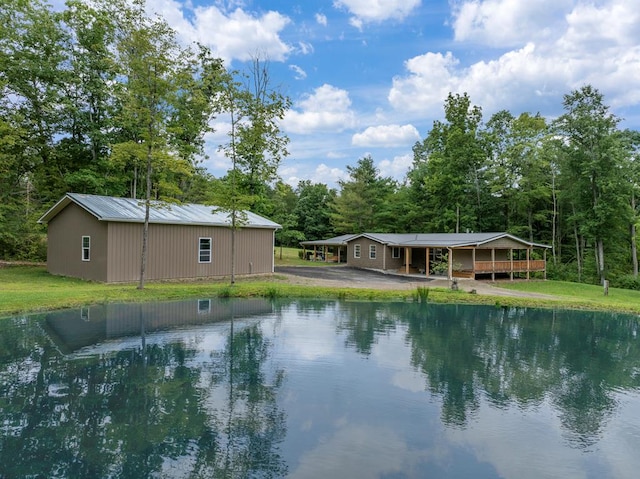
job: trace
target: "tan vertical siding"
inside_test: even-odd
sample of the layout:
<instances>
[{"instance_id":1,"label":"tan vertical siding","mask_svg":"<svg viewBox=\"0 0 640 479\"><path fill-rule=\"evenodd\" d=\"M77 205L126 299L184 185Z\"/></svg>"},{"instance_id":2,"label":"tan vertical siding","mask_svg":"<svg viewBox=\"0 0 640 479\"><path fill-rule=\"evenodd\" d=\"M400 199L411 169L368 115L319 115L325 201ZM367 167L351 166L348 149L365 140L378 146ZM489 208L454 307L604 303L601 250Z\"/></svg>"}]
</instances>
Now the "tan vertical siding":
<instances>
[{"instance_id":1,"label":"tan vertical siding","mask_svg":"<svg viewBox=\"0 0 640 479\"><path fill-rule=\"evenodd\" d=\"M363 237L347 242L347 251L348 257L347 261L349 265L357 267L375 269L383 269L384 265L384 251L385 245L367 238ZM376 245L376 259L369 259L369 245ZM361 258L354 258L354 245L360 244L361 248ZM386 253L390 256L389 252Z\"/></svg>"},{"instance_id":2,"label":"tan vertical siding","mask_svg":"<svg viewBox=\"0 0 640 479\"><path fill-rule=\"evenodd\" d=\"M524 244L506 237L502 238L489 242L482 245L478 246L478 249L527 249L527 246Z\"/></svg>"},{"instance_id":3,"label":"tan vertical siding","mask_svg":"<svg viewBox=\"0 0 640 479\"><path fill-rule=\"evenodd\" d=\"M405 255L404 247L399 247L400 253L400 258L392 258L393 251L393 247L385 246L386 250L386 270L397 270L401 268L404 264L404 253Z\"/></svg>"},{"instance_id":4,"label":"tan vertical siding","mask_svg":"<svg viewBox=\"0 0 640 479\"><path fill-rule=\"evenodd\" d=\"M149 229L149 239L146 278L150 280L229 276L231 272L231 232L229 228L218 227L150 224ZM133 281L139 279L142 236L143 225L136 223L111 223L109 232L110 258L108 282ZM244 228L239 230L236 237L237 255L236 274L272 273L273 239L273 229L264 229ZM212 263L199 263L199 238L212 238Z\"/></svg>"},{"instance_id":5,"label":"tan vertical siding","mask_svg":"<svg viewBox=\"0 0 640 479\"><path fill-rule=\"evenodd\" d=\"M47 269L52 274L77 277L90 280L101 281L107 281L107 225L98 221L94 216L88 213L83 208L71 203L48 223ZM90 261L82 261L82 236L90 236Z\"/></svg>"}]
</instances>

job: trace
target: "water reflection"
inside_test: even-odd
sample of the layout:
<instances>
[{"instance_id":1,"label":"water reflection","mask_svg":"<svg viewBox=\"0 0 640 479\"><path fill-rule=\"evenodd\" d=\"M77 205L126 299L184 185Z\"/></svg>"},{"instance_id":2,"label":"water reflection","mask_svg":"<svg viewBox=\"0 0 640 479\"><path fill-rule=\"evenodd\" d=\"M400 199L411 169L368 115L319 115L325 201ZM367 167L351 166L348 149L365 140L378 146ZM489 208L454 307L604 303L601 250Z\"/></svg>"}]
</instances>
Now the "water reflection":
<instances>
[{"instance_id":1,"label":"water reflection","mask_svg":"<svg viewBox=\"0 0 640 479\"><path fill-rule=\"evenodd\" d=\"M635 453L640 445L640 350L639 317L598 313L402 303L294 301L228 301L208 300L137 305L108 305L0 321L0 477L107 477L130 478L159 477L493 477L632 477L640 465Z\"/></svg>"},{"instance_id":2,"label":"water reflection","mask_svg":"<svg viewBox=\"0 0 640 479\"><path fill-rule=\"evenodd\" d=\"M69 311L47 314L37 322L17 319L24 327L3 330L2 381L2 446L0 450L1 477L62 477L87 478L110 477L145 478L159 473L173 477L245 477L267 471L282 475L287 469L278 455L276 446L285 433L285 415L275 404L275 393L282 383L283 371L265 371L269 345L249 315L270 313L272 308L268 302L257 300L244 302L216 302L203 313L202 302L180 302L126 307L121 305L92 307L89 311ZM197 358L204 335L219 341L219 349L213 349L209 358ZM166 336L157 332L177 327L185 328L180 335ZM139 342L120 342L115 339L138 333ZM105 341L108 347L83 350L95 341ZM61 360L59 351L72 354ZM47 331L50 342L41 331Z\"/></svg>"}]
</instances>

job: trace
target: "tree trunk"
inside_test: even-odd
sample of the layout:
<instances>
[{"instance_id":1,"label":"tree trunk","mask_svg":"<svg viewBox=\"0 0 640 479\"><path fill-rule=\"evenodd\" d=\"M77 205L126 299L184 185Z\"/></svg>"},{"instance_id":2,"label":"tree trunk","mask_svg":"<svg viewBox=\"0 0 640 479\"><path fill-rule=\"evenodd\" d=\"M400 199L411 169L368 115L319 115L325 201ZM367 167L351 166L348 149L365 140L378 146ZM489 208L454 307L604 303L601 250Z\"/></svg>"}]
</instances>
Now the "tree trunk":
<instances>
[{"instance_id":1,"label":"tree trunk","mask_svg":"<svg viewBox=\"0 0 640 479\"><path fill-rule=\"evenodd\" d=\"M237 213L234 206L232 213L231 223L232 221L231 230L231 256L232 254L231 263L231 285L235 284L236 264L236 215Z\"/></svg>"},{"instance_id":2,"label":"tree trunk","mask_svg":"<svg viewBox=\"0 0 640 479\"><path fill-rule=\"evenodd\" d=\"M555 266L557 263L556 248L557 234L558 234L556 230L557 218L558 213L557 210L557 200L555 186L555 173L552 168L552 198L553 202L552 223L552 252L553 262Z\"/></svg>"},{"instance_id":3,"label":"tree trunk","mask_svg":"<svg viewBox=\"0 0 640 479\"><path fill-rule=\"evenodd\" d=\"M636 238L636 227L635 223L636 217L635 213L636 211L636 206L635 195L632 191L631 204L633 214L632 221L630 226L631 242L631 250L632 256L633 274L636 279L638 276L638 260Z\"/></svg>"},{"instance_id":4,"label":"tree trunk","mask_svg":"<svg viewBox=\"0 0 640 479\"><path fill-rule=\"evenodd\" d=\"M152 147L149 145L147 153L147 167L146 184L145 207L145 216L143 230L141 264L140 276L138 289L143 289L145 282L145 276L147 256L148 242L149 219L150 213L151 187L151 179L152 167L151 163L152 151Z\"/></svg>"},{"instance_id":5,"label":"tree trunk","mask_svg":"<svg viewBox=\"0 0 640 479\"><path fill-rule=\"evenodd\" d=\"M578 282L581 282L582 272L582 254L580 242L580 236L578 230L577 224L574 223L574 231L576 246L576 254L577 266ZM575 205L574 207L574 217L575 215Z\"/></svg>"},{"instance_id":6,"label":"tree trunk","mask_svg":"<svg viewBox=\"0 0 640 479\"><path fill-rule=\"evenodd\" d=\"M604 266L604 253L603 240L599 237L596 241L596 260L597 272L602 285L605 279Z\"/></svg>"}]
</instances>

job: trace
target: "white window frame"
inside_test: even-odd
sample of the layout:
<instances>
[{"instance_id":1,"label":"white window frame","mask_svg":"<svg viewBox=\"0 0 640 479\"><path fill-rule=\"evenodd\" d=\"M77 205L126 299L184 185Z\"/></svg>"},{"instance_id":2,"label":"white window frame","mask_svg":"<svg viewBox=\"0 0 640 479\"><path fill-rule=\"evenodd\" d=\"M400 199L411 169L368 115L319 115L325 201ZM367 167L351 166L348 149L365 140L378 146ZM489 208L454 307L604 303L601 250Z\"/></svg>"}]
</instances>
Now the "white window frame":
<instances>
[{"instance_id":1,"label":"white window frame","mask_svg":"<svg viewBox=\"0 0 640 479\"><path fill-rule=\"evenodd\" d=\"M91 251L91 237L89 236L82 236L81 245L81 257L83 262L89 262L90 260L91 254L90 249ZM87 240L86 245L85 244L85 239Z\"/></svg>"},{"instance_id":2,"label":"white window frame","mask_svg":"<svg viewBox=\"0 0 640 479\"><path fill-rule=\"evenodd\" d=\"M197 309L198 314L209 314L211 311L211 300L209 299L199 299L198 302L197 306L198 310Z\"/></svg>"},{"instance_id":3,"label":"white window frame","mask_svg":"<svg viewBox=\"0 0 640 479\"><path fill-rule=\"evenodd\" d=\"M359 244L354 244L354 258L358 259L361 258L361 245Z\"/></svg>"},{"instance_id":4,"label":"white window frame","mask_svg":"<svg viewBox=\"0 0 640 479\"><path fill-rule=\"evenodd\" d=\"M371 244L370 246L369 244L369 259L373 260L376 259L377 249L375 244Z\"/></svg>"},{"instance_id":5,"label":"white window frame","mask_svg":"<svg viewBox=\"0 0 640 479\"><path fill-rule=\"evenodd\" d=\"M205 264L212 262L212 237L199 237L198 244L198 263ZM208 242L208 249L203 249L203 240ZM208 254L208 259L203 260L203 253L206 259Z\"/></svg>"},{"instance_id":6,"label":"white window frame","mask_svg":"<svg viewBox=\"0 0 640 479\"><path fill-rule=\"evenodd\" d=\"M392 259L400 259L401 255L401 248L399 247L392 247Z\"/></svg>"}]
</instances>

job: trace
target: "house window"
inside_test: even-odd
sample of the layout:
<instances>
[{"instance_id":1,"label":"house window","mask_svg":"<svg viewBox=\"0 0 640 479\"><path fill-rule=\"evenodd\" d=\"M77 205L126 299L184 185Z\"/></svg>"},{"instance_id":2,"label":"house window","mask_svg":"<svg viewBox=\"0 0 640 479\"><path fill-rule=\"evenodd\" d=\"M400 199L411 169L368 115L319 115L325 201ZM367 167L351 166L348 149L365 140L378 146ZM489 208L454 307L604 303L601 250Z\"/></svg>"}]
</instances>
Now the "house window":
<instances>
[{"instance_id":1,"label":"house window","mask_svg":"<svg viewBox=\"0 0 640 479\"><path fill-rule=\"evenodd\" d=\"M360 258L361 256L361 245L359 244L355 244L354 247L354 258Z\"/></svg>"},{"instance_id":2,"label":"house window","mask_svg":"<svg viewBox=\"0 0 640 479\"><path fill-rule=\"evenodd\" d=\"M399 259L401 256L401 249L398 247L392 247L392 258L395 259Z\"/></svg>"},{"instance_id":3,"label":"house window","mask_svg":"<svg viewBox=\"0 0 640 479\"><path fill-rule=\"evenodd\" d=\"M212 242L211 238L199 238L199 263L211 263L211 250Z\"/></svg>"},{"instance_id":4,"label":"house window","mask_svg":"<svg viewBox=\"0 0 640 479\"><path fill-rule=\"evenodd\" d=\"M376 245L370 245L369 248L369 258L372 259L376 259Z\"/></svg>"},{"instance_id":5,"label":"house window","mask_svg":"<svg viewBox=\"0 0 640 479\"><path fill-rule=\"evenodd\" d=\"M82 239L82 261L90 261L90 236L83 236Z\"/></svg>"}]
</instances>

